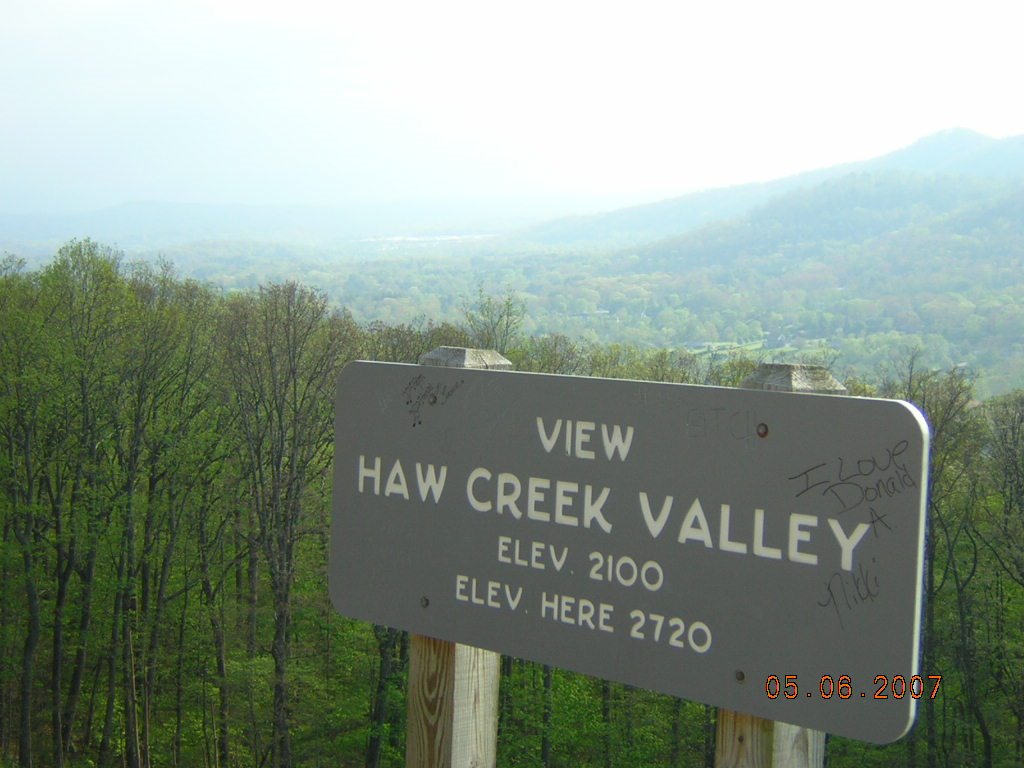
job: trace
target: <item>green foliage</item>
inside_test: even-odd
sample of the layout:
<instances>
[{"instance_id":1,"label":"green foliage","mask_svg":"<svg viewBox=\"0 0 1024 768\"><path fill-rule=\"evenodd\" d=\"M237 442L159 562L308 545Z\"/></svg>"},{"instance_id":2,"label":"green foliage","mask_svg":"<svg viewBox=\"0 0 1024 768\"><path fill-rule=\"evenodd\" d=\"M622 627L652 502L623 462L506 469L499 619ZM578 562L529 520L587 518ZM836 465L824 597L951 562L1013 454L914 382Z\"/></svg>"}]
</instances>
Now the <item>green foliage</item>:
<instances>
[{"instance_id":1,"label":"green foliage","mask_svg":"<svg viewBox=\"0 0 1024 768\"><path fill-rule=\"evenodd\" d=\"M107 766L136 761L156 765L364 765L371 738L379 736L381 766L404 764L406 644L402 634L339 617L328 603L325 585L330 495L330 383L340 364L355 357L412 362L437 345L494 342L524 371L736 386L775 351L762 345L705 345L692 351L550 333L526 334L528 308L542 297L529 279L495 297L479 290L460 327L447 319L360 322L349 310L330 311L323 293L293 283L225 294L178 277L170 268L125 264L120 254L90 241L71 242L37 272L8 260L0 270L0 652L0 764L12 764L30 748L34 765ZM923 702L917 728L906 740L887 748L831 739L829 765L1020 765L1024 714L1024 460L1024 394L1019 390L979 404L973 374L963 366L933 367L933 360L950 357L948 343L923 333L920 348L896 348L898 333L885 343L876 370L852 372L846 381L852 395L898 397L919 403L932 426L929 530L922 672L944 676L938 699ZM502 673L499 766L704 765L713 730L704 706L518 660L505 660ZM606 282L595 295L615 295L625 318L631 301L641 302L653 323L658 285ZM967 325L988 306L965 289L915 313L956 314ZM290 747L286 760L275 738L282 678ZM845 307L847 322L868 324L885 299ZM837 363L832 348L810 343L793 353L829 366ZM713 295L713 283L697 281L694 290ZM1015 300L991 299L990 307L1005 308Z\"/></svg>"},{"instance_id":2,"label":"green foliage","mask_svg":"<svg viewBox=\"0 0 1024 768\"><path fill-rule=\"evenodd\" d=\"M485 293L483 287L479 286L475 302L463 304L463 311L469 339L472 346L485 349L493 349L503 354L517 342L525 314L525 305L512 290L499 299Z\"/></svg>"},{"instance_id":3,"label":"green foliage","mask_svg":"<svg viewBox=\"0 0 1024 768\"><path fill-rule=\"evenodd\" d=\"M649 212L659 223L651 229L638 223L635 231L652 237L612 246L603 221L576 219L570 227L583 233L575 245L558 244L540 232L504 239L400 247L382 254L367 246L361 254L295 247L285 255L277 244L213 243L170 252L176 260L195 265L192 274L237 291L301 275L346 307L360 323L380 322L392 327L423 322L463 324L473 343L513 352L525 337L562 337L594 343L700 352L716 344L758 345L766 358L791 360L825 346L839 355L837 365L862 379L905 347L922 346L928 366L944 369L963 362L980 374L979 395L1010 392L1024 381L1024 288L1019 277L1024 264L1023 194L1019 180L875 170L735 190L736 205L721 200L694 215L676 216L672 205ZM506 330L499 328L502 317L513 322Z\"/></svg>"}]
</instances>

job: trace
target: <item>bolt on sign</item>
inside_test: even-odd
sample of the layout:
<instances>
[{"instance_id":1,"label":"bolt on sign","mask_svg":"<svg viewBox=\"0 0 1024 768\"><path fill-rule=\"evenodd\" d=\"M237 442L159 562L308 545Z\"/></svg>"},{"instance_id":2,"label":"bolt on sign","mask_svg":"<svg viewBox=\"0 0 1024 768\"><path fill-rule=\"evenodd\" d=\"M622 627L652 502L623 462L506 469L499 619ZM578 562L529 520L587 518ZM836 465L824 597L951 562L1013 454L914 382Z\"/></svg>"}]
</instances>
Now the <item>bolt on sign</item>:
<instances>
[{"instance_id":1,"label":"bolt on sign","mask_svg":"<svg viewBox=\"0 0 1024 768\"><path fill-rule=\"evenodd\" d=\"M918 669L928 438L925 420L912 405L899 401L589 378L358 362L346 366L338 383L329 582L332 602L341 613L364 620L520 657L737 711L878 743L895 741L911 728L918 698L935 695L941 670Z\"/></svg>"}]
</instances>

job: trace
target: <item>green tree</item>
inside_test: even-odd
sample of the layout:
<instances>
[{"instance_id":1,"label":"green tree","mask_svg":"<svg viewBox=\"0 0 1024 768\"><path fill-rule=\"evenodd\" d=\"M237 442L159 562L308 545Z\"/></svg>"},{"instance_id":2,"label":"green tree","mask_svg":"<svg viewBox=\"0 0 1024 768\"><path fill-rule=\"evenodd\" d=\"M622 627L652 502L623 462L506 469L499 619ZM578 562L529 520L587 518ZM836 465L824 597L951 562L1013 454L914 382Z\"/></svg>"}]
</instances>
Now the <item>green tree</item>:
<instances>
[{"instance_id":1,"label":"green tree","mask_svg":"<svg viewBox=\"0 0 1024 768\"><path fill-rule=\"evenodd\" d=\"M963 369L957 368L944 372L922 368L920 364L922 353L921 349L911 349L895 361L879 388L881 396L906 400L917 405L926 416L930 428L929 473L927 494L930 523L926 530L925 553L925 604L921 664L927 675L942 667L948 652L945 647L951 636L948 615L942 614L950 596L947 585L952 583L954 601L965 586L956 568L955 546L964 523L960 501L969 484L973 458L977 455L978 421L969 409L973 399L973 378ZM934 768L939 764L941 751L948 735L944 730L940 734L934 699L924 699L924 735L927 767ZM916 746L922 735L920 728L915 730L909 741L911 761L915 759Z\"/></svg>"},{"instance_id":2,"label":"green tree","mask_svg":"<svg viewBox=\"0 0 1024 768\"><path fill-rule=\"evenodd\" d=\"M4 558L2 627L5 637L13 631L10 609L13 585L18 584L25 599L24 630L20 659L18 694L18 765L25 767L33 765L33 737L32 720L35 696L36 655L41 641L43 608L41 594L48 531L42 503L45 481L44 463L47 452L55 450L53 433L49 434L47 402L56 384L48 365L52 351L47 343L47 313L41 302L38 279L24 274L9 262L0 278L0 312L5 320L0 327L0 435L3 442L3 453L0 459L4 497L3 516L3 537L5 553L14 545L21 561L20 578L13 578L14 567L9 558Z\"/></svg>"},{"instance_id":3,"label":"green tree","mask_svg":"<svg viewBox=\"0 0 1024 768\"><path fill-rule=\"evenodd\" d=\"M293 764L291 705L288 677L291 643L292 613L291 595L296 576L296 547L308 520L306 493L311 480L329 466L333 433L331 406L335 379L345 358L354 351L350 319L331 315L325 296L291 282L261 288L258 293L231 297L223 323L224 363L238 435L243 470L256 523L254 537L268 569L273 602L274 634L271 646L274 668L271 758L274 768L290 768Z\"/></svg>"},{"instance_id":4,"label":"green tree","mask_svg":"<svg viewBox=\"0 0 1024 768\"><path fill-rule=\"evenodd\" d=\"M462 308L464 320L471 345L478 348L493 349L504 354L519 341L520 332L526 312L525 305L517 296L514 291L508 291L503 297L496 297L486 294L480 285L475 302L464 301Z\"/></svg>"}]
</instances>

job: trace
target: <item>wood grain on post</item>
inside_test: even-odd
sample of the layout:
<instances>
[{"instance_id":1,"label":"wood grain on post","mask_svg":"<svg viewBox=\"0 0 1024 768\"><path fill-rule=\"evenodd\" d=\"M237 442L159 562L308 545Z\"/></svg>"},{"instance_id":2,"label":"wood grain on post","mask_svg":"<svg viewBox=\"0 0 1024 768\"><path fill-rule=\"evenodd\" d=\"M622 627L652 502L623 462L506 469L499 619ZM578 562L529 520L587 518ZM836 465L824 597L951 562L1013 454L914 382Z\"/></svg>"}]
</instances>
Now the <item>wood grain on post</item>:
<instances>
[{"instance_id":1,"label":"wood grain on post","mask_svg":"<svg viewBox=\"0 0 1024 768\"><path fill-rule=\"evenodd\" d=\"M757 717L719 709L716 724L716 745L715 764L716 768L770 768L774 765L784 765L773 763L774 722Z\"/></svg>"},{"instance_id":2,"label":"wood grain on post","mask_svg":"<svg viewBox=\"0 0 1024 768\"><path fill-rule=\"evenodd\" d=\"M418 768L491 768L496 764L499 673L499 654L489 651L428 637L412 635L410 639L410 662L407 698L407 737L406 766ZM446 367L511 370L511 362L495 351L452 347L440 347L420 357L420 364Z\"/></svg>"},{"instance_id":3,"label":"wood grain on post","mask_svg":"<svg viewBox=\"0 0 1024 768\"><path fill-rule=\"evenodd\" d=\"M724 710L718 710L715 768L821 768L824 762L824 749L825 741L823 732Z\"/></svg>"},{"instance_id":4,"label":"wood grain on post","mask_svg":"<svg viewBox=\"0 0 1024 768\"><path fill-rule=\"evenodd\" d=\"M824 762L825 736L824 732L719 709L717 715L716 749L715 768L821 768ZM847 390L823 366L773 363L762 363L755 372L741 384L741 388L777 391L843 395Z\"/></svg>"}]
</instances>

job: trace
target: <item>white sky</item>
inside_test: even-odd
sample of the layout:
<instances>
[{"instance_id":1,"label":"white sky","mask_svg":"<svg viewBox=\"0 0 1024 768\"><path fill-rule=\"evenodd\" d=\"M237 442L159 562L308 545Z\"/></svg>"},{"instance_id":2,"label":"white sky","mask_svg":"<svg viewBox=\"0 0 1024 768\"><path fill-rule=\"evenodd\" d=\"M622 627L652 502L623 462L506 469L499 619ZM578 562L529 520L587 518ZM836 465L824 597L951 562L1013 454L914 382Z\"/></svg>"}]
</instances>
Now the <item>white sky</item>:
<instances>
[{"instance_id":1,"label":"white sky","mask_svg":"<svg viewBox=\"0 0 1024 768\"><path fill-rule=\"evenodd\" d=\"M881 154L943 129L962 126L996 137L1024 134L1024 100L1020 96L1024 59L1017 3L1006 0L814 2L739 0L517 2L237 0L4 0L0 23L0 213L92 208L136 200L304 204L367 201L562 199L607 205L650 201L702 188L766 179Z\"/></svg>"}]
</instances>

